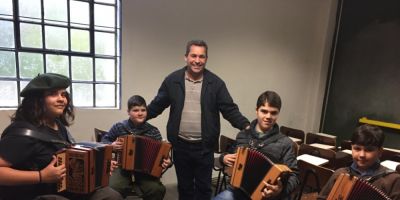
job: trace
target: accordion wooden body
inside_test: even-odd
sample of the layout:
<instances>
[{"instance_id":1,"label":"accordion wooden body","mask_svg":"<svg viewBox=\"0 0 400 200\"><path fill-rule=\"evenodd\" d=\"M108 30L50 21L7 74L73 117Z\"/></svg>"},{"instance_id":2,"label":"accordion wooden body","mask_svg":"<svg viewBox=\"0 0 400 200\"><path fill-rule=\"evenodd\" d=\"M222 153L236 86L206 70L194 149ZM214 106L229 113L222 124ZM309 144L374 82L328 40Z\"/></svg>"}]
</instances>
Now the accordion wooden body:
<instances>
[{"instance_id":1,"label":"accordion wooden body","mask_svg":"<svg viewBox=\"0 0 400 200\"><path fill-rule=\"evenodd\" d=\"M260 152L256 150L248 148L243 147L239 147L237 151L237 157L233 167L232 175L231 180L231 185L236 188L239 188L247 194L253 200L258 200L262 199L262 191L265 187L264 181L268 183L275 184L278 178L282 175L292 171L285 165L279 164L275 164L266 156Z\"/></svg>"},{"instance_id":2,"label":"accordion wooden body","mask_svg":"<svg viewBox=\"0 0 400 200\"><path fill-rule=\"evenodd\" d=\"M162 141L158 141L148 137L131 135L125 135L118 138L119 140L123 140L123 146L122 151L119 156L117 153L117 159L123 169L127 170L131 170L143 173L148 174L155 177L160 177L162 173L163 169L161 165L163 163L163 159L168 157L171 149L171 144L167 142Z\"/></svg>"},{"instance_id":3,"label":"accordion wooden body","mask_svg":"<svg viewBox=\"0 0 400 200\"><path fill-rule=\"evenodd\" d=\"M57 191L60 192L67 191L72 193L85 194L92 193L96 188L107 186L109 182L109 177L112 154L112 146L98 143L86 142L88 143L80 143L66 149L61 150L56 154L57 160L56 166L65 164L66 170L66 175L57 185Z\"/></svg>"},{"instance_id":4,"label":"accordion wooden body","mask_svg":"<svg viewBox=\"0 0 400 200\"><path fill-rule=\"evenodd\" d=\"M338 176L332 189L327 199L328 200L364 200L368 199L379 200L392 200L385 193L374 186L370 183L365 180L350 175L346 173L343 173Z\"/></svg>"}]
</instances>

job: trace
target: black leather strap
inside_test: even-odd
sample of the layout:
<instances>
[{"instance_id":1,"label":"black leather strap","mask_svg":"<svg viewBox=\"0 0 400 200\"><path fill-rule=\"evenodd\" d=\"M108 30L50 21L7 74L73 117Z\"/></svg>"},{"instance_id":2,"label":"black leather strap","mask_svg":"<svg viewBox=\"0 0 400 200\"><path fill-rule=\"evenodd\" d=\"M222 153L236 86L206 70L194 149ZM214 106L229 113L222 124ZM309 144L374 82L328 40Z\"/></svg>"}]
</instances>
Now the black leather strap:
<instances>
[{"instance_id":1,"label":"black leather strap","mask_svg":"<svg viewBox=\"0 0 400 200\"><path fill-rule=\"evenodd\" d=\"M55 138L54 138L49 135L44 134L41 132L34 130L26 128L16 128L14 129L15 131L11 134L16 135L24 136L34 138L45 142L54 143L63 144L66 146L70 146L71 144L65 141Z\"/></svg>"}]
</instances>

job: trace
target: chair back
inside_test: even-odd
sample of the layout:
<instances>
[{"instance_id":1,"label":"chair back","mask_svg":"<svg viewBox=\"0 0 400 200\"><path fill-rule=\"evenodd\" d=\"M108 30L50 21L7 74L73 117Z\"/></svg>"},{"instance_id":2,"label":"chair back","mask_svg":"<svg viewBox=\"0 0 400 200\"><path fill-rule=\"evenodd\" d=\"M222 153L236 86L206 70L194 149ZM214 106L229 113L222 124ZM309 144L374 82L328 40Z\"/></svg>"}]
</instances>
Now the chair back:
<instances>
[{"instance_id":1,"label":"chair back","mask_svg":"<svg viewBox=\"0 0 400 200\"><path fill-rule=\"evenodd\" d=\"M328 168L333 169L335 169L336 153L335 151L328 149L324 149L316 147L311 146L307 144L301 144L299 150L299 155L306 154L308 154L314 156L323 158L329 160L328 164L324 165L325 166Z\"/></svg>"},{"instance_id":2,"label":"chair back","mask_svg":"<svg viewBox=\"0 0 400 200\"><path fill-rule=\"evenodd\" d=\"M107 132L107 131L96 128L94 128L95 141L97 142L101 142L102 138Z\"/></svg>"},{"instance_id":3,"label":"chair back","mask_svg":"<svg viewBox=\"0 0 400 200\"><path fill-rule=\"evenodd\" d=\"M383 148L383 150L380 160L382 161L386 160L390 160L398 162L400 162L400 150L397 149Z\"/></svg>"},{"instance_id":4,"label":"chair back","mask_svg":"<svg viewBox=\"0 0 400 200\"><path fill-rule=\"evenodd\" d=\"M227 173L224 171L229 168L227 168L221 163L219 158L220 154L226 152L235 144L235 140L224 135L220 135L219 143L218 144L217 149L214 149L214 152L218 154L218 156L214 158L214 165L213 169L218 172L218 176L215 184L216 186L215 191L215 195L217 195L222 189L224 185L226 189L227 180L226 179Z\"/></svg>"},{"instance_id":5,"label":"chair back","mask_svg":"<svg viewBox=\"0 0 400 200\"><path fill-rule=\"evenodd\" d=\"M219 148L220 152L226 152L235 144L235 140L224 135L221 135L220 137L220 141Z\"/></svg>"},{"instance_id":6,"label":"chair back","mask_svg":"<svg viewBox=\"0 0 400 200\"><path fill-rule=\"evenodd\" d=\"M301 182L300 186L300 190L298 194L298 200L300 200L306 186L309 192L314 192L319 193L324 185L326 184L334 172L332 169L330 169L323 167L314 165L309 163L302 160L298 160L298 166L300 174L300 178Z\"/></svg>"},{"instance_id":7,"label":"chair back","mask_svg":"<svg viewBox=\"0 0 400 200\"><path fill-rule=\"evenodd\" d=\"M306 138L306 144L311 144L316 143L328 145L333 146L336 148L336 139L337 137L333 135L322 133L307 133Z\"/></svg>"},{"instance_id":8,"label":"chair back","mask_svg":"<svg viewBox=\"0 0 400 200\"><path fill-rule=\"evenodd\" d=\"M297 144L301 144L304 143L305 138L305 134L304 131L297 129L284 126L281 126L280 128L280 132L283 134L288 136L289 137L296 138L301 140L302 141Z\"/></svg>"},{"instance_id":9,"label":"chair back","mask_svg":"<svg viewBox=\"0 0 400 200\"><path fill-rule=\"evenodd\" d=\"M299 155L299 151L300 145L297 143L293 141L292 140L292 145L293 151L296 157Z\"/></svg>"},{"instance_id":10,"label":"chair back","mask_svg":"<svg viewBox=\"0 0 400 200\"><path fill-rule=\"evenodd\" d=\"M351 140L342 140L341 143L341 150L345 150L346 149L351 150Z\"/></svg>"}]
</instances>

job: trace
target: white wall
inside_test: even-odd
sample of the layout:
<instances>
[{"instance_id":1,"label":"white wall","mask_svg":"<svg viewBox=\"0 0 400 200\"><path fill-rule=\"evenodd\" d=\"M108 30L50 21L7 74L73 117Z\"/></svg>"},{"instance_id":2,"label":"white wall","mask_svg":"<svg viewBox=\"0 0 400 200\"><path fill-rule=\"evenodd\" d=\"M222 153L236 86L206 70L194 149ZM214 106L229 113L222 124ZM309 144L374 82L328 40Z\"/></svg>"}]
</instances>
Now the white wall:
<instances>
[{"instance_id":1,"label":"white wall","mask_svg":"<svg viewBox=\"0 0 400 200\"><path fill-rule=\"evenodd\" d=\"M282 96L283 107L279 123L300 128L309 131L318 129L323 93L325 85L326 73L336 5L335 1L305 0L301 1L289 0L269 0L247 1L220 0L216 1L195 1L175 0L171 1L155 0L150 1L132 0L123 1L123 78L125 83L123 87L123 100L132 94L141 94L151 101L165 76L184 65L184 53L186 41L195 38L205 39L209 45L209 58L207 68L214 72L224 79L234 99L244 114L252 119L255 115L255 105L256 99L260 93L266 90L275 90ZM164 131L168 112L166 110L160 118L150 121ZM222 132L232 136L237 132L224 122ZM127 79L131 79L128 84Z\"/></svg>"},{"instance_id":2,"label":"white wall","mask_svg":"<svg viewBox=\"0 0 400 200\"><path fill-rule=\"evenodd\" d=\"M308 131L318 131L333 31L337 0L252 0L248 1L232 0L204 0L200 1L182 0L123 0L122 43L122 110L87 110L77 109L75 124L69 129L78 140L91 140L94 127L107 129L115 122L126 118L126 101L132 94L141 94L149 103L156 93L165 76L184 65L185 43L191 39L205 39L209 46L209 57L207 68L224 79L233 98L244 115L251 119L255 118L255 106L258 95L266 90L274 90L282 96L283 106L278 123ZM159 128L165 138L166 122L169 113L167 109L162 115L149 122ZM222 119L222 133L234 138L238 130L232 128L226 121ZM4 129L9 123L9 116L13 111L0 111L0 130ZM167 184L175 181L175 170L169 170L162 180Z\"/></svg>"}]
</instances>

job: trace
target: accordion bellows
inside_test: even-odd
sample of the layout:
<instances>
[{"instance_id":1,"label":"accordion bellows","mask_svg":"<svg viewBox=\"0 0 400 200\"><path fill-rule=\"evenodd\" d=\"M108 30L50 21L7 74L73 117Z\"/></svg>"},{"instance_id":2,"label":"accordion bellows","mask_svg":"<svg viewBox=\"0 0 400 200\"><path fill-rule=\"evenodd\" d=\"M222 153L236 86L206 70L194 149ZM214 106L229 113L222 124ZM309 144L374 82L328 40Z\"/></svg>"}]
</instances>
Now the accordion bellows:
<instances>
[{"instance_id":1,"label":"accordion bellows","mask_svg":"<svg viewBox=\"0 0 400 200\"><path fill-rule=\"evenodd\" d=\"M109 183L109 177L112 154L112 146L103 144L87 142L85 143L77 144L69 148L61 150L56 154L57 160L56 166L65 164L66 170L66 176L57 185L57 191L60 192L67 191L72 193L85 194L92 193L96 188L107 186Z\"/></svg>"},{"instance_id":2,"label":"accordion bellows","mask_svg":"<svg viewBox=\"0 0 400 200\"><path fill-rule=\"evenodd\" d=\"M118 140L123 140L123 147L121 152L117 159L123 169L128 170L132 170L138 172L144 173L156 177L160 177L162 173L163 169L162 167L163 159L168 157L171 149L171 144L167 142L162 141L158 141L148 137L140 136L129 135L119 136Z\"/></svg>"},{"instance_id":3,"label":"accordion bellows","mask_svg":"<svg viewBox=\"0 0 400 200\"><path fill-rule=\"evenodd\" d=\"M231 180L231 185L236 188L239 188L246 193L253 200L262 200L262 191L265 187L264 181L268 183L275 184L278 178L285 173L292 172L286 165L279 164L275 164L266 156L262 153L256 150L242 147L239 147L237 151L237 157L233 167L232 175Z\"/></svg>"},{"instance_id":4,"label":"accordion bellows","mask_svg":"<svg viewBox=\"0 0 400 200\"><path fill-rule=\"evenodd\" d=\"M370 183L365 180L350 175L346 173L343 173L338 176L332 189L327 199L328 200L364 200L368 199L379 200L392 200L385 193L374 186Z\"/></svg>"}]
</instances>

